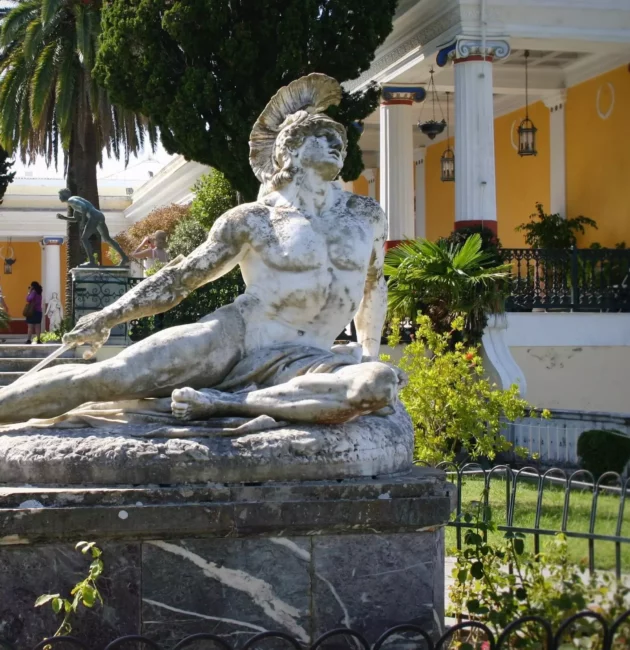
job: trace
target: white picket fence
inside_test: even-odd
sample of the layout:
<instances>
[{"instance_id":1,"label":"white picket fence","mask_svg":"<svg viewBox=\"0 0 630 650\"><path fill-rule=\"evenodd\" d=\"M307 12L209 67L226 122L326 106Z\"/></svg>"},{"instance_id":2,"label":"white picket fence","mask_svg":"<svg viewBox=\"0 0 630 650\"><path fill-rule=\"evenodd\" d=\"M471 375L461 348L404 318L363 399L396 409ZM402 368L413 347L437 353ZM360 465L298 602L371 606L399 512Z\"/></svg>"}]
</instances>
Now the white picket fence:
<instances>
[{"instance_id":1,"label":"white picket fence","mask_svg":"<svg viewBox=\"0 0 630 650\"><path fill-rule=\"evenodd\" d=\"M504 434L514 445L525 447L533 454L538 454L544 464L576 466L579 461L577 451L578 438L583 431L594 429L612 429L624 433L630 437L630 415L575 411L557 410L552 413L552 419L543 419L538 416L525 418L510 424Z\"/></svg>"}]
</instances>

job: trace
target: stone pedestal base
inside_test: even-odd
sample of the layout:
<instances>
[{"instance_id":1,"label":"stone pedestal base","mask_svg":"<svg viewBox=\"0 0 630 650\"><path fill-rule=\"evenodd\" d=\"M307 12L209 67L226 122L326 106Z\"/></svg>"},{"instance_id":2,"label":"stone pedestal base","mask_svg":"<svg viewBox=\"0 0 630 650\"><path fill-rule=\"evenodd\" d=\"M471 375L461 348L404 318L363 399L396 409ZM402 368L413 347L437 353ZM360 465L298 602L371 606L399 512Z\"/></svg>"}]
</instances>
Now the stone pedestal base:
<instances>
[{"instance_id":1,"label":"stone pedestal base","mask_svg":"<svg viewBox=\"0 0 630 650\"><path fill-rule=\"evenodd\" d=\"M67 593L75 582L85 576L88 560L72 548L77 540L95 541L104 549L105 572L101 587L106 606L82 613L76 620L73 633L97 649L121 634L144 634L167 649L186 636L201 631L217 633L234 647L241 647L249 637L263 630L284 631L306 645L331 628L349 627L365 634L370 642L397 623L416 623L437 635L444 613L444 555L442 529L450 514L450 488L441 472L417 468L404 477L310 482L139 488L0 488L0 637L23 649L32 647L56 629L51 610L33 610L34 600L42 593Z\"/></svg>"},{"instance_id":2,"label":"stone pedestal base","mask_svg":"<svg viewBox=\"0 0 630 650\"><path fill-rule=\"evenodd\" d=\"M122 267L78 267L70 270L73 286L74 318L75 322L84 315L100 310L116 301L130 288L129 281L130 268ZM126 337L126 325L118 325L112 331L111 337Z\"/></svg>"}]
</instances>

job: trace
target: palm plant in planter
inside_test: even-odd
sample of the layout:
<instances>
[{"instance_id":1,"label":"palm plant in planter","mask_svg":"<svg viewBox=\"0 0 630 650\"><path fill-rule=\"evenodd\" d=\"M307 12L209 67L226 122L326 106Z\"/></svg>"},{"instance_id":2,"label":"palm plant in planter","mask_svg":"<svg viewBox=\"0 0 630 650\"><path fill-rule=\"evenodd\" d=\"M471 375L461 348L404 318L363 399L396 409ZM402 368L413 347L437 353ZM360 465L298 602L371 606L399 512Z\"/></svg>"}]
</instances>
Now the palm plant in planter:
<instances>
[{"instance_id":1,"label":"palm plant in planter","mask_svg":"<svg viewBox=\"0 0 630 650\"><path fill-rule=\"evenodd\" d=\"M463 316L465 322L463 335L467 343L474 344L480 343L489 313L502 313L510 284L510 265L498 264L496 256L482 249L482 238L475 233L462 243L456 244L443 240L435 243L422 239L403 243L388 252L385 261L385 273L388 277L388 303L390 316L415 320L420 313L428 315L431 320L434 331L439 333L450 332L454 318Z\"/></svg>"}]
</instances>

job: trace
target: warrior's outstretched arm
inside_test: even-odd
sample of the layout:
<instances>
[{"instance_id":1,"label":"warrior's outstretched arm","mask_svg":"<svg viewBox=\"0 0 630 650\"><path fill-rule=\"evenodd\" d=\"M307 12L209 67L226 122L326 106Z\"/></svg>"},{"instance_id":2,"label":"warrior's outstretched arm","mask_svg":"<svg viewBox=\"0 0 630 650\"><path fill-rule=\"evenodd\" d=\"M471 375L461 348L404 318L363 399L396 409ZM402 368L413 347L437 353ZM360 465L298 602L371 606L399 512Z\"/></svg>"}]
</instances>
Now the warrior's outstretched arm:
<instances>
[{"instance_id":1,"label":"warrior's outstretched arm","mask_svg":"<svg viewBox=\"0 0 630 650\"><path fill-rule=\"evenodd\" d=\"M380 207L377 207L377 222L374 245L366 280L363 298L355 318L358 342L362 345L365 356L378 357L382 330L387 311L387 285L383 274L384 252L384 245L386 233L386 218Z\"/></svg>"},{"instance_id":2,"label":"warrior's outstretched arm","mask_svg":"<svg viewBox=\"0 0 630 650\"><path fill-rule=\"evenodd\" d=\"M106 340L111 329L121 323L167 311L178 304L195 289L225 274L237 265L245 252L249 237L245 226L246 206L242 205L229 211L216 221L206 241L186 257L177 258L161 269L154 275L144 280L112 304L100 311L82 318L73 331L63 337L64 343L79 345L85 343L91 344L94 351Z\"/></svg>"}]
</instances>

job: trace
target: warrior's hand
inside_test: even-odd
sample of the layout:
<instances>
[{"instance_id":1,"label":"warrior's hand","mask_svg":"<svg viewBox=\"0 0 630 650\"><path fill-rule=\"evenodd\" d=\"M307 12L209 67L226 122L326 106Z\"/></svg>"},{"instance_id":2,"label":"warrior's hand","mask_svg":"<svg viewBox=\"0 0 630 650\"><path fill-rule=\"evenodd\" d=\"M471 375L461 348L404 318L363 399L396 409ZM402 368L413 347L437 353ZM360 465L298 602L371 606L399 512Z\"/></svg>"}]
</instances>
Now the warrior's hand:
<instances>
[{"instance_id":1,"label":"warrior's hand","mask_svg":"<svg viewBox=\"0 0 630 650\"><path fill-rule=\"evenodd\" d=\"M91 346L83 355L84 360L92 357L97 351L107 340L110 334L110 328L105 324L104 319L100 312L95 312L82 317L77 323L74 329L63 336L63 343L74 346L85 345Z\"/></svg>"}]
</instances>

